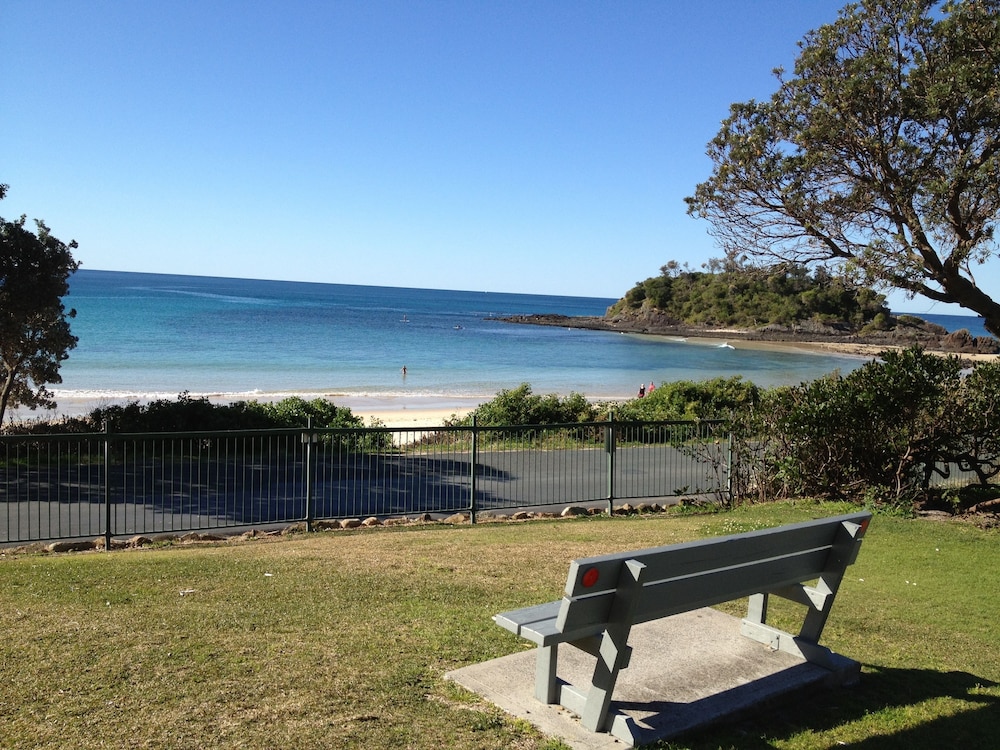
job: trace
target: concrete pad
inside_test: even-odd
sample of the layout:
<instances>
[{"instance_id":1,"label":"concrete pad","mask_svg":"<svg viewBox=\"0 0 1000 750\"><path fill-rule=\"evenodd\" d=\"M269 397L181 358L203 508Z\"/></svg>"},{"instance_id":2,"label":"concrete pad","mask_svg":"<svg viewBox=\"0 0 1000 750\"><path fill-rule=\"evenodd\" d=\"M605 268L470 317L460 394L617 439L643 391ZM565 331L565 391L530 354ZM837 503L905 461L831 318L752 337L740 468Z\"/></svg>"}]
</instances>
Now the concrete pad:
<instances>
[{"instance_id":1,"label":"concrete pad","mask_svg":"<svg viewBox=\"0 0 1000 750\"><path fill-rule=\"evenodd\" d=\"M607 750L668 739L717 722L731 720L764 703L788 693L820 685L833 685L856 681L860 667L856 662L837 656L838 668L834 672L740 635L740 620L708 607L633 627L629 643L633 650L630 666L620 673L612 701L613 733L592 733L582 727L576 716L560 705L545 705L534 698L536 648L450 672L445 677L480 695L512 715L528 720L544 733L558 737L577 750ZM575 648L564 646L559 649L558 677L562 680L584 689L589 685L596 659Z\"/></svg>"}]
</instances>

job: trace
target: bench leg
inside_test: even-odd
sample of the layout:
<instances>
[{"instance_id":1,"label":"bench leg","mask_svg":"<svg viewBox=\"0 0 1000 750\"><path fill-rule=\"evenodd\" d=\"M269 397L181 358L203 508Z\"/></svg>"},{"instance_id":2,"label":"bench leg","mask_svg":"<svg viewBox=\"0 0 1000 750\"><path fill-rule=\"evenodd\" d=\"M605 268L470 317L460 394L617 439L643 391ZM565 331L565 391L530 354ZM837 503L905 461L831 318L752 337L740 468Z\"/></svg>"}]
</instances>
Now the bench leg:
<instances>
[{"instance_id":1,"label":"bench leg","mask_svg":"<svg viewBox=\"0 0 1000 750\"><path fill-rule=\"evenodd\" d=\"M820 577L815 589L822 597L822 606L807 611L799 637L814 643L818 643L830 613L835 598L846 572L847 566L854 562L859 547L857 539L859 533L863 533L862 527L852 523L843 522L839 531L824 572Z\"/></svg>"},{"instance_id":2,"label":"bench leg","mask_svg":"<svg viewBox=\"0 0 1000 750\"><path fill-rule=\"evenodd\" d=\"M630 628L614 628L618 633L613 633L610 626L605 635L581 716L581 726L596 733L602 730L607 717L614 689L620 669L620 663L627 647L626 643Z\"/></svg>"},{"instance_id":3,"label":"bench leg","mask_svg":"<svg viewBox=\"0 0 1000 750\"><path fill-rule=\"evenodd\" d=\"M646 566L634 560L626 562L622 577L627 580L620 585L619 593L608 619L608 625L602 640L594 673L581 717L581 725L588 730L596 732L602 731L608 715L614 689L620 669L628 662L629 648L627 643L640 594Z\"/></svg>"},{"instance_id":4,"label":"bench leg","mask_svg":"<svg viewBox=\"0 0 1000 750\"><path fill-rule=\"evenodd\" d=\"M553 704L558 702L556 675L558 655L558 645L543 647L538 647L537 652L535 687L535 698L544 704Z\"/></svg>"},{"instance_id":5,"label":"bench leg","mask_svg":"<svg viewBox=\"0 0 1000 750\"><path fill-rule=\"evenodd\" d=\"M766 624L767 620L768 598L767 592L750 595L749 599L748 610L746 619L754 623L761 624Z\"/></svg>"}]
</instances>

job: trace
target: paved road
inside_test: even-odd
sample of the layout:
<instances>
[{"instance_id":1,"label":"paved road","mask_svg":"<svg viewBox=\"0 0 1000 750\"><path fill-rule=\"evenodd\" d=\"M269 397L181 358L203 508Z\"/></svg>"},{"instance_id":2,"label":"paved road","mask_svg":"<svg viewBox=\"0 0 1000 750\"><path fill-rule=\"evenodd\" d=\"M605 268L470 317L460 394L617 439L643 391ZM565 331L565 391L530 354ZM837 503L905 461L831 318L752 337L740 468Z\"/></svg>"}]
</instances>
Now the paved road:
<instances>
[{"instance_id":1,"label":"paved road","mask_svg":"<svg viewBox=\"0 0 1000 750\"><path fill-rule=\"evenodd\" d=\"M0 473L0 544L61 538L102 536L108 516L113 536L288 524L306 518L306 491L301 462L282 465L210 461L161 463L113 469L110 512L104 507L103 469L95 465L61 466L53 473L8 468ZM312 492L311 517L323 518L414 515L425 512L445 514L469 510L473 484L478 512L561 508L569 504L606 507L609 488L609 456L601 449L480 451L474 478L468 452L357 456L344 460L318 461ZM723 481L709 463L700 462L669 446L619 447L614 459L614 496L618 505L627 499L657 501L681 495L713 494Z\"/></svg>"}]
</instances>

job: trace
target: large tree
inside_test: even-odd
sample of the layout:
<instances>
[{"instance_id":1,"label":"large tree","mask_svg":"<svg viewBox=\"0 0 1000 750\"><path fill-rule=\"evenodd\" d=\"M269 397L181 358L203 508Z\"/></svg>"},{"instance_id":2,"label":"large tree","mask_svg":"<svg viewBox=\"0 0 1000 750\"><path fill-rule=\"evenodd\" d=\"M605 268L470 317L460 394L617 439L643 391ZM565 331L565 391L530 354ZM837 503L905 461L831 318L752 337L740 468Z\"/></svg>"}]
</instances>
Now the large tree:
<instances>
[{"instance_id":1,"label":"large tree","mask_svg":"<svg viewBox=\"0 0 1000 750\"><path fill-rule=\"evenodd\" d=\"M1000 203L1000 0L969 0L941 4L932 0L865 0L842 9L836 21L804 36L792 76L777 70L778 88L769 101L735 104L707 151L714 164L712 176L687 199L689 214L711 221L712 231L730 258L763 264L789 260L834 265L879 289L896 288L940 302L956 303L983 316L986 329L1000 337L1000 304L976 282L975 271L999 253L994 234Z\"/></svg>"},{"instance_id":2,"label":"large tree","mask_svg":"<svg viewBox=\"0 0 1000 750\"><path fill-rule=\"evenodd\" d=\"M61 382L60 365L68 356L68 351L76 346L77 338L71 334L69 320L77 313L64 307L62 299L69 291L68 278L80 266L70 251L78 246L76 241L65 244L52 235L43 221L35 220L37 234L25 228L26 219L23 215L17 221L8 221L0 217L0 424L8 407L20 406L53 408L55 404L46 385ZM0 184L0 198L4 197L8 186Z\"/></svg>"}]
</instances>

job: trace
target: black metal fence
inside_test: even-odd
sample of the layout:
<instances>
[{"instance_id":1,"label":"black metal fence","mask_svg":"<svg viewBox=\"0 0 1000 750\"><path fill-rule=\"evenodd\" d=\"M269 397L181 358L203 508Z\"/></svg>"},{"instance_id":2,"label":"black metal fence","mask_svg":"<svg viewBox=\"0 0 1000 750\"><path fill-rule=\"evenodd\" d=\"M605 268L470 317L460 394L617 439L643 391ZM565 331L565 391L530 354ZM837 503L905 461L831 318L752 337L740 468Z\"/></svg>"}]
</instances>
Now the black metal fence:
<instances>
[{"instance_id":1,"label":"black metal fence","mask_svg":"<svg viewBox=\"0 0 1000 750\"><path fill-rule=\"evenodd\" d=\"M610 421L549 426L321 429L135 434L34 435L0 436L0 543L102 537L110 544L113 537L275 525L333 519L468 513L474 523L480 513L598 503L612 511L618 501L710 494L726 500L729 490L730 440L721 422L659 422L627 423Z\"/></svg>"}]
</instances>

